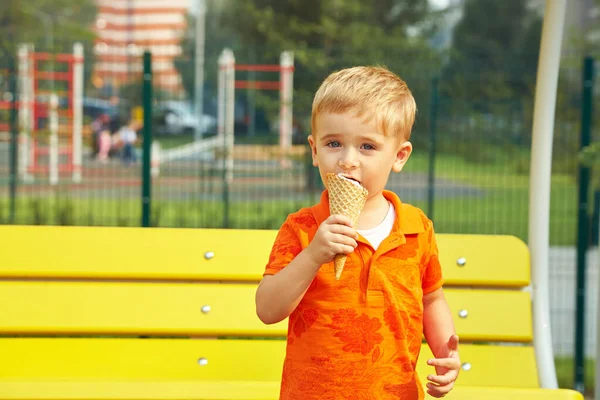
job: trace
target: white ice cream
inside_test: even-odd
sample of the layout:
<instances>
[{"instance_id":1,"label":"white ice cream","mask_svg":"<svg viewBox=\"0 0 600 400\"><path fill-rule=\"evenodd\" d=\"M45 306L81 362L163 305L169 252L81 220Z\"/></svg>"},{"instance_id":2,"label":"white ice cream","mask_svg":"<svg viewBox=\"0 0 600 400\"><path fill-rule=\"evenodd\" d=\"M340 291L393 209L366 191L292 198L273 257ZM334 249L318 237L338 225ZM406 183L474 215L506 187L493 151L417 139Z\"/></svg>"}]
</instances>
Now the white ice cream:
<instances>
[{"instance_id":1,"label":"white ice cream","mask_svg":"<svg viewBox=\"0 0 600 400\"><path fill-rule=\"evenodd\" d=\"M345 180L350 182L356 186L360 188L363 186L359 183L359 182L352 179L350 179L344 176L340 173L337 174L337 175Z\"/></svg>"}]
</instances>

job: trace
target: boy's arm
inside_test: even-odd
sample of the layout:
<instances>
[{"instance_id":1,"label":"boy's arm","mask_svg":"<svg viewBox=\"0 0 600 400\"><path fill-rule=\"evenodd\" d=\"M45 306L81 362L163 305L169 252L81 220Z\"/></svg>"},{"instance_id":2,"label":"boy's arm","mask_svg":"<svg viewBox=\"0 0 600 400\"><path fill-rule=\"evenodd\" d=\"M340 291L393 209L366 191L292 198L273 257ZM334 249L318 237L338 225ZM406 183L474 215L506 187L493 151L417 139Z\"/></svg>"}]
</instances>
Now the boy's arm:
<instances>
[{"instance_id":1,"label":"boy's arm","mask_svg":"<svg viewBox=\"0 0 600 400\"><path fill-rule=\"evenodd\" d=\"M428 393L435 397L442 397L451 390L457 377L461 365L458 350L458 337L455 332L452 316L444 295L443 290L440 288L423 296L424 313L423 318L424 334L428 344L435 358L431 360L428 360L428 364L436 368L436 375L430 375L426 378L431 382L427 383Z\"/></svg>"},{"instance_id":2,"label":"boy's arm","mask_svg":"<svg viewBox=\"0 0 600 400\"><path fill-rule=\"evenodd\" d=\"M255 299L257 315L264 324L272 324L281 321L290 315L300 302L319 269L321 265L314 261L307 248L297 255L288 265L275 275L265 275L262 280L257 290Z\"/></svg>"},{"instance_id":3,"label":"boy's arm","mask_svg":"<svg viewBox=\"0 0 600 400\"><path fill-rule=\"evenodd\" d=\"M436 290L423 296L424 316L423 315L424 334L428 344L436 358L446 358L448 355L447 343L449 338L456 333L451 313L443 292L442 287Z\"/></svg>"},{"instance_id":4,"label":"boy's arm","mask_svg":"<svg viewBox=\"0 0 600 400\"><path fill-rule=\"evenodd\" d=\"M357 246L356 240L358 236L349 218L341 215L332 215L321 224L310 244L293 258L291 262L274 275L265 275L257 290L255 298L257 316L266 324L276 323L288 317L295 309L303 297L321 266L333 260L335 254L350 254Z\"/></svg>"}]
</instances>

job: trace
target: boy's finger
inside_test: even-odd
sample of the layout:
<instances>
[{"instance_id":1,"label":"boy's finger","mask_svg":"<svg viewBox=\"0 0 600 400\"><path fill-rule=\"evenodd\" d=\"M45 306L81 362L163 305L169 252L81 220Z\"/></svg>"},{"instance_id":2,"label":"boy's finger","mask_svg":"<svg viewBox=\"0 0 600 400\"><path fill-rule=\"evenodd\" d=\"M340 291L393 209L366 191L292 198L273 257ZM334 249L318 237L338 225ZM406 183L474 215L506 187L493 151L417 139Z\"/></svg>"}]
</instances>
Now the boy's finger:
<instances>
[{"instance_id":1,"label":"boy's finger","mask_svg":"<svg viewBox=\"0 0 600 400\"><path fill-rule=\"evenodd\" d=\"M353 227L352 222L349 217L339 214L333 214L327 219L328 223L333 224L338 224L345 225L349 227Z\"/></svg>"},{"instance_id":2,"label":"boy's finger","mask_svg":"<svg viewBox=\"0 0 600 400\"><path fill-rule=\"evenodd\" d=\"M342 234L334 234L332 241L338 244L347 245L347 246L351 246L353 250L357 247L357 243L355 239L352 238Z\"/></svg>"},{"instance_id":3,"label":"boy's finger","mask_svg":"<svg viewBox=\"0 0 600 400\"><path fill-rule=\"evenodd\" d=\"M448 347L451 351L455 351L458 350L459 340L459 339L458 335L455 334L451 336L448 342Z\"/></svg>"},{"instance_id":4,"label":"boy's finger","mask_svg":"<svg viewBox=\"0 0 600 400\"><path fill-rule=\"evenodd\" d=\"M426 386L428 388L427 392L432 396L438 398L440 398L446 395L452 389L453 385L453 383L449 384L450 385L439 386L432 383L427 383Z\"/></svg>"},{"instance_id":5,"label":"boy's finger","mask_svg":"<svg viewBox=\"0 0 600 400\"><path fill-rule=\"evenodd\" d=\"M452 358L437 358L435 359L431 359L427 361L428 365L430 365L436 367L441 367L451 369L456 369L460 368L460 364L456 359Z\"/></svg>"},{"instance_id":6,"label":"boy's finger","mask_svg":"<svg viewBox=\"0 0 600 400\"><path fill-rule=\"evenodd\" d=\"M356 230L354 228L346 226L346 225L335 224L331 226L330 230L332 233L341 234L351 238L358 239L358 234Z\"/></svg>"},{"instance_id":7,"label":"boy's finger","mask_svg":"<svg viewBox=\"0 0 600 400\"><path fill-rule=\"evenodd\" d=\"M343 244L336 244L335 247L334 252L335 250L336 254L346 254L346 255L351 253L356 249L352 246L351 246Z\"/></svg>"},{"instance_id":8,"label":"boy's finger","mask_svg":"<svg viewBox=\"0 0 600 400\"><path fill-rule=\"evenodd\" d=\"M443 386L450 384L454 379L451 377L447 375L428 375L427 379L432 382L437 384Z\"/></svg>"}]
</instances>

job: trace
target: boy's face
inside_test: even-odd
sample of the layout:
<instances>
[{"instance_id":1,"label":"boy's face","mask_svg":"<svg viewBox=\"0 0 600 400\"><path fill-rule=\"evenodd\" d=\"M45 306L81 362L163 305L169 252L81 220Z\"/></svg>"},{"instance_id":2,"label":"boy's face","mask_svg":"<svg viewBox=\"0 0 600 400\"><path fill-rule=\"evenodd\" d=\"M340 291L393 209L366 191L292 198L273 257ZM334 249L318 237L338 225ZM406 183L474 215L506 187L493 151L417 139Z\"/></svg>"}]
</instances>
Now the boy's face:
<instances>
[{"instance_id":1,"label":"boy's face","mask_svg":"<svg viewBox=\"0 0 600 400\"><path fill-rule=\"evenodd\" d=\"M312 151L313 165L318 167L323 183L327 173L341 173L345 176L361 183L369 191L369 199L382 193L391 171L400 172L407 161L412 151L412 144L394 135L386 136L377 128L374 118L367 122L361 117L356 117L355 112L351 110L341 114L325 113L318 115L315 122L316 132L308 138Z\"/></svg>"}]
</instances>

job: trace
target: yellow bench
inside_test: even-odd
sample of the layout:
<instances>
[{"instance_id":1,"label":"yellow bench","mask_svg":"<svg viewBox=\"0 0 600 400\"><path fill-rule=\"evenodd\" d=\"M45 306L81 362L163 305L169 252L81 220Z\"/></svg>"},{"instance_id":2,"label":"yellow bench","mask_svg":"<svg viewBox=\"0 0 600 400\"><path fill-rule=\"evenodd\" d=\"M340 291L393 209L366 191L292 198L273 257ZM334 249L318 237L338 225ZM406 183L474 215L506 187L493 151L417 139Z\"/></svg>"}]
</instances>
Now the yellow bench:
<instances>
[{"instance_id":1,"label":"yellow bench","mask_svg":"<svg viewBox=\"0 0 600 400\"><path fill-rule=\"evenodd\" d=\"M277 400L284 350L285 322L265 327L255 315L254 294L274 239L276 231L239 230L0 226L0 355L0 398L17 400L116 399L230 399ZM524 290L530 283L528 250L524 243L511 236L458 235L437 235L446 282L445 290L460 337L463 367L455 390L445 398L460 399L582 399L580 394L570 390L540 390L534 354L530 292ZM432 370L424 362L431 355L425 344L418 368L422 377Z\"/></svg>"}]
</instances>

